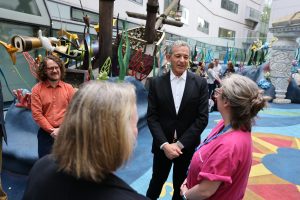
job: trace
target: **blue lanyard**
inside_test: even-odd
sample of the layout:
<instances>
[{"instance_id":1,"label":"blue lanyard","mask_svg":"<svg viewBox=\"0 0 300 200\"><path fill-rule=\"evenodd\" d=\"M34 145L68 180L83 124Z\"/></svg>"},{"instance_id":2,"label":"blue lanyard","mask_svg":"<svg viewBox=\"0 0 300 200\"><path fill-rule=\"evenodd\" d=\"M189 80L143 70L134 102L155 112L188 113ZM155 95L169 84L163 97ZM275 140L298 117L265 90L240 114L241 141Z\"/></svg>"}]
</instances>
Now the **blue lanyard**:
<instances>
[{"instance_id":1,"label":"blue lanyard","mask_svg":"<svg viewBox=\"0 0 300 200\"><path fill-rule=\"evenodd\" d=\"M198 150L203 146L209 143L213 140L215 139L227 131L231 128L233 127L229 124L230 125L228 125L221 130L220 132L213 136L209 138L208 137L196 148L196 152Z\"/></svg>"}]
</instances>

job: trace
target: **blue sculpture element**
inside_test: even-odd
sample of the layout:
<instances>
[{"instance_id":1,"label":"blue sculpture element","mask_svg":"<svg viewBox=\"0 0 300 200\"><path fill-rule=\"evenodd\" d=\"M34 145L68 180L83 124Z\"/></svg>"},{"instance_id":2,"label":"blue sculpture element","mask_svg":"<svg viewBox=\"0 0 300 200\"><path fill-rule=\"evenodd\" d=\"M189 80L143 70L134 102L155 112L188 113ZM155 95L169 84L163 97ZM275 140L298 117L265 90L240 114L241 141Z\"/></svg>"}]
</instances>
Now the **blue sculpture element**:
<instances>
[{"instance_id":1,"label":"blue sculpture element","mask_svg":"<svg viewBox=\"0 0 300 200\"><path fill-rule=\"evenodd\" d=\"M266 89L270 88L271 87L271 83L265 79L260 79L257 84L258 84L259 87L265 90Z\"/></svg>"}]
</instances>

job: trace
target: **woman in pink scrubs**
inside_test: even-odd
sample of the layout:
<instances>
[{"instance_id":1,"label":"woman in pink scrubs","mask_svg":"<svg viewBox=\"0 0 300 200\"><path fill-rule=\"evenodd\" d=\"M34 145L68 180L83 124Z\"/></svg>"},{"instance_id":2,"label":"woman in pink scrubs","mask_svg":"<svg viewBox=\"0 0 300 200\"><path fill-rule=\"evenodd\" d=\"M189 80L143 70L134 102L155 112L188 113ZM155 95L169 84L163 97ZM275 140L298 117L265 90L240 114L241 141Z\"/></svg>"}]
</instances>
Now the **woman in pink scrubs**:
<instances>
[{"instance_id":1,"label":"woman in pink scrubs","mask_svg":"<svg viewBox=\"0 0 300 200\"><path fill-rule=\"evenodd\" d=\"M194 154L190 164L187 177L181 187L181 193L183 199L192 200L196 199L227 200L238 200L243 199L247 184L248 178L250 172L252 160L252 150L251 127L258 112L266 106L266 101L256 83L244 76L233 74L222 81L222 86L214 91L216 96L218 109L222 116L222 119L211 132L205 140L199 145Z\"/></svg>"}]
</instances>

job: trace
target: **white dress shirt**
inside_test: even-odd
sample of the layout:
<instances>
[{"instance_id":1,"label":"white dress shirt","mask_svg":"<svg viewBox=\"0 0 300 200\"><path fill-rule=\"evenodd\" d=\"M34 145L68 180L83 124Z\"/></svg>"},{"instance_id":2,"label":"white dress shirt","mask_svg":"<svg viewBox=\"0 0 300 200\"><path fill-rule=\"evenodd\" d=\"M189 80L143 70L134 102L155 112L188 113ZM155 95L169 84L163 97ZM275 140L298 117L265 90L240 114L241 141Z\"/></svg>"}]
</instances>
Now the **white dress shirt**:
<instances>
[{"instance_id":1,"label":"white dress shirt","mask_svg":"<svg viewBox=\"0 0 300 200\"><path fill-rule=\"evenodd\" d=\"M187 75L187 71L184 72L180 77L176 76L175 75L171 69L170 75L170 79L172 92L176 113L177 115L178 113L182 99L185 87ZM181 149L185 147L178 141L177 140L177 144ZM160 146L160 148L161 150L166 143L167 145L167 141ZM175 129L174 138L177 139L177 134Z\"/></svg>"},{"instance_id":2,"label":"white dress shirt","mask_svg":"<svg viewBox=\"0 0 300 200\"><path fill-rule=\"evenodd\" d=\"M173 72L171 70L170 77L171 85L173 98L176 111L176 114L178 114L178 113L182 99L185 87L187 74L187 71L186 71L179 77L175 76Z\"/></svg>"}]
</instances>

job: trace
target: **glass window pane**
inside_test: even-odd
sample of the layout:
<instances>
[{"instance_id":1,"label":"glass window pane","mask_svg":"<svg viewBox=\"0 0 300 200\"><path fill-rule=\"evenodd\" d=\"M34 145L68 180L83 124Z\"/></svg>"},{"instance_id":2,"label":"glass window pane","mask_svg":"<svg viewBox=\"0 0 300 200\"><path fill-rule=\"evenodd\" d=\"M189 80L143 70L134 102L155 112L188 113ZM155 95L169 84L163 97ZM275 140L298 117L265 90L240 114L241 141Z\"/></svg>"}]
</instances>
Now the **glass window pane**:
<instances>
[{"instance_id":1,"label":"glass window pane","mask_svg":"<svg viewBox=\"0 0 300 200\"><path fill-rule=\"evenodd\" d=\"M143 0L129 0L140 4L143 4Z\"/></svg>"},{"instance_id":2,"label":"glass window pane","mask_svg":"<svg viewBox=\"0 0 300 200\"><path fill-rule=\"evenodd\" d=\"M30 14L34 15L41 16L41 14L39 10L35 0L1 0L0 3L0 8L2 8L19 12Z\"/></svg>"},{"instance_id":3,"label":"glass window pane","mask_svg":"<svg viewBox=\"0 0 300 200\"><path fill-rule=\"evenodd\" d=\"M229 0L222 0L221 3L221 8L225 9L236 14L238 13L238 4L235 3Z\"/></svg>"},{"instance_id":4,"label":"glass window pane","mask_svg":"<svg viewBox=\"0 0 300 200\"><path fill-rule=\"evenodd\" d=\"M71 18L76 21L84 22L83 19L83 17L85 15L88 15L90 19L90 23L93 24L98 24L99 20L99 15L96 13L91 12L84 10L82 11L81 9L76 9L78 8L71 7ZM83 16L83 11L84 13L84 15Z\"/></svg>"},{"instance_id":5,"label":"glass window pane","mask_svg":"<svg viewBox=\"0 0 300 200\"><path fill-rule=\"evenodd\" d=\"M208 34L209 32L209 23L205 20L200 17L198 17L198 23L197 30L198 30L204 33Z\"/></svg>"},{"instance_id":6,"label":"glass window pane","mask_svg":"<svg viewBox=\"0 0 300 200\"><path fill-rule=\"evenodd\" d=\"M235 31L223 28L219 28L219 32L218 37L227 39L231 39L234 40L236 32L235 34Z\"/></svg>"}]
</instances>

